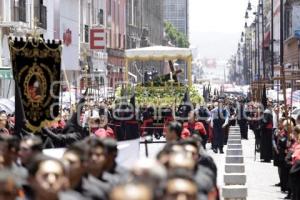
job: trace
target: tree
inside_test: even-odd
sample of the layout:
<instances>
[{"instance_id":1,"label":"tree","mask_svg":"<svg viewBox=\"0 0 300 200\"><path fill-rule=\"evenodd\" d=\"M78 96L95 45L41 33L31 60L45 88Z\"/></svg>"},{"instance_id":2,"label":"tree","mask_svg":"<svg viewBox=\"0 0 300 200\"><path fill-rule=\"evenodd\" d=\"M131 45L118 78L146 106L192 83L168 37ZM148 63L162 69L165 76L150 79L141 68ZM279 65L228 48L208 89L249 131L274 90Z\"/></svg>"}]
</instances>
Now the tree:
<instances>
[{"instance_id":1,"label":"tree","mask_svg":"<svg viewBox=\"0 0 300 200\"><path fill-rule=\"evenodd\" d=\"M189 47L189 42L187 36L180 32L169 22L165 22L164 25L165 32L169 38L172 43L176 46L178 47L187 48Z\"/></svg>"}]
</instances>

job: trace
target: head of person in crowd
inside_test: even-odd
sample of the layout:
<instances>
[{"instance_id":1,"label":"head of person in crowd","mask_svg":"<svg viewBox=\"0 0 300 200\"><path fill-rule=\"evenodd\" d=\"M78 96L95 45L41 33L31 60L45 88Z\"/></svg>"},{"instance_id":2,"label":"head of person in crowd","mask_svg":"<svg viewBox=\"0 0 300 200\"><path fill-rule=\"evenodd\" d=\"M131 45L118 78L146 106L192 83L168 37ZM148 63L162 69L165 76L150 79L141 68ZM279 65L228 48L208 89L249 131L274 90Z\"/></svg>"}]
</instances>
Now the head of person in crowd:
<instances>
[{"instance_id":1,"label":"head of person in crowd","mask_svg":"<svg viewBox=\"0 0 300 200\"><path fill-rule=\"evenodd\" d=\"M196 143L199 149L203 148L202 144L202 140L201 136L197 134L192 134L194 135L191 135L190 139L193 139Z\"/></svg>"},{"instance_id":2,"label":"head of person in crowd","mask_svg":"<svg viewBox=\"0 0 300 200\"><path fill-rule=\"evenodd\" d=\"M188 122L193 124L194 122L195 124L196 118L196 112L194 111L190 111L188 115Z\"/></svg>"},{"instance_id":3,"label":"head of person in crowd","mask_svg":"<svg viewBox=\"0 0 300 200\"><path fill-rule=\"evenodd\" d=\"M70 187L73 188L77 187L80 182L85 174L86 173L87 163L87 151L86 147L83 142L79 142L73 144L67 148L63 155L63 162L65 166L67 174L69 179Z\"/></svg>"},{"instance_id":4,"label":"head of person in crowd","mask_svg":"<svg viewBox=\"0 0 300 200\"><path fill-rule=\"evenodd\" d=\"M91 112L89 117L88 118L88 124L90 128L93 131L91 132L95 132L99 127L100 123L100 117L99 113L97 109L94 109L89 112Z\"/></svg>"},{"instance_id":5,"label":"head of person in crowd","mask_svg":"<svg viewBox=\"0 0 300 200\"><path fill-rule=\"evenodd\" d=\"M157 155L157 160L167 168L168 168L169 164L169 161L171 154L176 153L183 152L184 150L183 146L177 142L169 142L171 143L167 143L164 147Z\"/></svg>"},{"instance_id":6,"label":"head of person in crowd","mask_svg":"<svg viewBox=\"0 0 300 200\"><path fill-rule=\"evenodd\" d=\"M7 119L8 119L7 115L5 111L0 111L0 128L6 128L7 124Z\"/></svg>"},{"instance_id":7,"label":"head of person in crowd","mask_svg":"<svg viewBox=\"0 0 300 200\"><path fill-rule=\"evenodd\" d=\"M293 130L294 126L294 125L291 119L286 119L285 121L284 119L283 126L284 131L285 131L289 134L291 134Z\"/></svg>"},{"instance_id":8,"label":"head of person in crowd","mask_svg":"<svg viewBox=\"0 0 300 200\"><path fill-rule=\"evenodd\" d=\"M275 105L273 110L276 115L279 115L280 111L280 109L278 105L276 105L276 107Z\"/></svg>"},{"instance_id":9,"label":"head of person in crowd","mask_svg":"<svg viewBox=\"0 0 300 200\"><path fill-rule=\"evenodd\" d=\"M0 114L0 135L9 135L8 124L8 119L7 115L5 111L1 111Z\"/></svg>"},{"instance_id":10,"label":"head of person in crowd","mask_svg":"<svg viewBox=\"0 0 300 200\"><path fill-rule=\"evenodd\" d=\"M99 114L99 128L106 128L108 123L108 115L107 111L103 110L101 111L100 109Z\"/></svg>"},{"instance_id":11,"label":"head of person in crowd","mask_svg":"<svg viewBox=\"0 0 300 200\"><path fill-rule=\"evenodd\" d=\"M196 162L190 154L184 150L185 151L180 152L172 153L169 158L168 169L168 170L173 171L177 169L183 169L188 170L192 172L195 172L196 168Z\"/></svg>"},{"instance_id":12,"label":"head of person in crowd","mask_svg":"<svg viewBox=\"0 0 300 200\"><path fill-rule=\"evenodd\" d=\"M88 165L87 169L89 174L93 175L95 177L101 177L103 173L105 170L105 165L107 157L107 152L104 144L102 140L96 137L89 137L85 142L88 147Z\"/></svg>"},{"instance_id":13,"label":"head of person in crowd","mask_svg":"<svg viewBox=\"0 0 300 200\"><path fill-rule=\"evenodd\" d=\"M171 121L173 122L170 122L167 128L166 135L165 135L167 142L171 142L178 141L181 139L181 135L183 128L181 123L176 121Z\"/></svg>"},{"instance_id":14,"label":"head of person in crowd","mask_svg":"<svg viewBox=\"0 0 300 200\"><path fill-rule=\"evenodd\" d=\"M8 168L12 167L13 163L17 161L18 156L19 144L19 140L15 136L7 135L0 135L0 169L4 167Z\"/></svg>"},{"instance_id":15,"label":"head of person in crowd","mask_svg":"<svg viewBox=\"0 0 300 200\"><path fill-rule=\"evenodd\" d=\"M298 144L300 144L300 125L298 125L294 127L293 132L293 137Z\"/></svg>"},{"instance_id":16,"label":"head of person in crowd","mask_svg":"<svg viewBox=\"0 0 300 200\"><path fill-rule=\"evenodd\" d=\"M182 141L181 142L182 146L183 146L185 151L187 152L188 156L193 158L195 162L198 162L199 158L199 147L196 140L192 138L187 138L189 139L186 139Z\"/></svg>"},{"instance_id":17,"label":"head of person in crowd","mask_svg":"<svg viewBox=\"0 0 300 200\"><path fill-rule=\"evenodd\" d=\"M116 167L117 163L116 164L116 159L118 155L117 141L115 139L109 138L105 138L103 141L104 144L106 148L107 153L105 166L105 170L107 171L111 171Z\"/></svg>"},{"instance_id":18,"label":"head of person in crowd","mask_svg":"<svg viewBox=\"0 0 300 200\"><path fill-rule=\"evenodd\" d=\"M34 156L40 153L42 153L43 147L43 143L40 137L32 135L30 135L23 138L20 143L19 153L19 157L22 165L24 166L28 166L27 165Z\"/></svg>"},{"instance_id":19,"label":"head of person in crowd","mask_svg":"<svg viewBox=\"0 0 300 200\"><path fill-rule=\"evenodd\" d=\"M152 159L149 159L145 158L147 159L142 159L137 162L133 167L130 172L133 177L133 179L141 179L145 180L148 184L148 185L152 187L156 187L166 178L167 174L167 172L164 166L157 161Z\"/></svg>"},{"instance_id":20,"label":"head of person in crowd","mask_svg":"<svg viewBox=\"0 0 300 200\"><path fill-rule=\"evenodd\" d=\"M280 118L278 124L278 129L280 130L284 130L284 124L285 118Z\"/></svg>"},{"instance_id":21,"label":"head of person in crowd","mask_svg":"<svg viewBox=\"0 0 300 200\"><path fill-rule=\"evenodd\" d=\"M117 186L113 188L110 194L109 199L110 200L154 200L155 198L154 191L148 184L141 181L134 180L134 181L120 185Z\"/></svg>"},{"instance_id":22,"label":"head of person in crowd","mask_svg":"<svg viewBox=\"0 0 300 200\"><path fill-rule=\"evenodd\" d=\"M35 157L29 164L27 169L29 174L28 181L33 191L34 199L38 199L57 200L60 192L64 191L68 189L69 185L65 170L63 163L59 160L45 156L45 155L40 154L35 156Z\"/></svg>"},{"instance_id":23,"label":"head of person in crowd","mask_svg":"<svg viewBox=\"0 0 300 200\"><path fill-rule=\"evenodd\" d=\"M7 169L2 169L4 170L0 170L0 200L15 200L19 197L21 197L20 194L19 194L22 188L20 182L17 178L14 173Z\"/></svg>"},{"instance_id":24,"label":"head of person in crowd","mask_svg":"<svg viewBox=\"0 0 300 200\"><path fill-rule=\"evenodd\" d=\"M191 173L188 171L181 169L177 169L177 170L170 173L166 181L164 188L164 198L162 199L169 200L198 200L198 188L196 183Z\"/></svg>"}]
</instances>

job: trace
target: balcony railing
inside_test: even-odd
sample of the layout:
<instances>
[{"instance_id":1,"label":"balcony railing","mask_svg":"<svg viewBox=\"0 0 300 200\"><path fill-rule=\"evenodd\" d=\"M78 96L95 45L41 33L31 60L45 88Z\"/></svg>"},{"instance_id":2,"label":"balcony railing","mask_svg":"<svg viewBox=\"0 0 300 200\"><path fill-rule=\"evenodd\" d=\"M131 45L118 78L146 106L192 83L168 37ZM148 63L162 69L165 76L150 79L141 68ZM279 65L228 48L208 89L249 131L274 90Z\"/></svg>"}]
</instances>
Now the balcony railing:
<instances>
[{"instance_id":1,"label":"balcony railing","mask_svg":"<svg viewBox=\"0 0 300 200\"><path fill-rule=\"evenodd\" d=\"M34 15L37 20L37 26L44 29L47 29L47 7L42 5L35 7L34 10Z\"/></svg>"},{"instance_id":2,"label":"balcony railing","mask_svg":"<svg viewBox=\"0 0 300 200\"><path fill-rule=\"evenodd\" d=\"M13 21L17 21L26 22L26 7L24 7L14 6L13 9L12 15Z\"/></svg>"}]
</instances>

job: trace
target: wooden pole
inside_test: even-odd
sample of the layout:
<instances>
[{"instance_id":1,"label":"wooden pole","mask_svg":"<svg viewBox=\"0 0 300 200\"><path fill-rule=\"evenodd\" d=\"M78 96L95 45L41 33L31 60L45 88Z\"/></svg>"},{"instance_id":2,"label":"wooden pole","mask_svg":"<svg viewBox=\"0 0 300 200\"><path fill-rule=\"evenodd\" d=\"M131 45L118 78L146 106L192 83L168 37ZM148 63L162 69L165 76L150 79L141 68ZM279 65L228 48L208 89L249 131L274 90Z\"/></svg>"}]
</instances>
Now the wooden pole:
<instances>
[{"instance_id":1,"label":"wooden pole","mask_svg":"<svg viewBox=\"0 0 300 200\"><path fill-rule=\"evenodd\" d=\"M189 57L187 61L188 66L187 70L188 80L188 86L191 87L192 85L192 72L191 74L192 68L192 57Z\"/></svg>"}]
</instances>

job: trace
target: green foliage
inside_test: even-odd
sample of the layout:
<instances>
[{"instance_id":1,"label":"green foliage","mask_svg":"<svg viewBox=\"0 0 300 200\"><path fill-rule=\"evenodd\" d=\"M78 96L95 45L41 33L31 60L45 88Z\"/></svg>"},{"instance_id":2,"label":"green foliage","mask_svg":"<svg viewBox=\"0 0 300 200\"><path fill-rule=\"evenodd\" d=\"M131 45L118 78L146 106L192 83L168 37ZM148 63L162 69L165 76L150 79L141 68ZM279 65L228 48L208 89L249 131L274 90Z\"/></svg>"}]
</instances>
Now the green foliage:
<instances>
[{"instance_id":1,"label":"green foliage","mask_svg":"<svg viewBox=\"0 0 300 200\"><path fill-rule=\"evenodd\" d=\"M189 42L187 37L182 33L177 30L171 23L167 22L165 22L164 25L165 31L168 36L173 44L174 44L179 47L186 48L190 47L189 46Z\"/></svg>"},{"instance_id":2,"label":"green foliage","mask_svg":"<svg viewBox=\"0 0 300 200\"><path fill-rule=\"evenodd\" d=\"M163 86L147 86L137 85L134 90L136 103L138 105L142 105L147 104L145 105L162 106L169 106L178 105L183 102L182 101L187 88L186 86L176 84L172 85L169 83ZM190 99L192 103L199 104L203 102L203 98L202 95L200 95L195 87L190 87L189 90ZM120 93L121 88L117 88L115 95L116 97L116 101L119 101L121 96L120 97L121 91ZM133 94L133 88L128 88L126 92L125 93L129 94Z\"/></svg>"}]
</instances>

